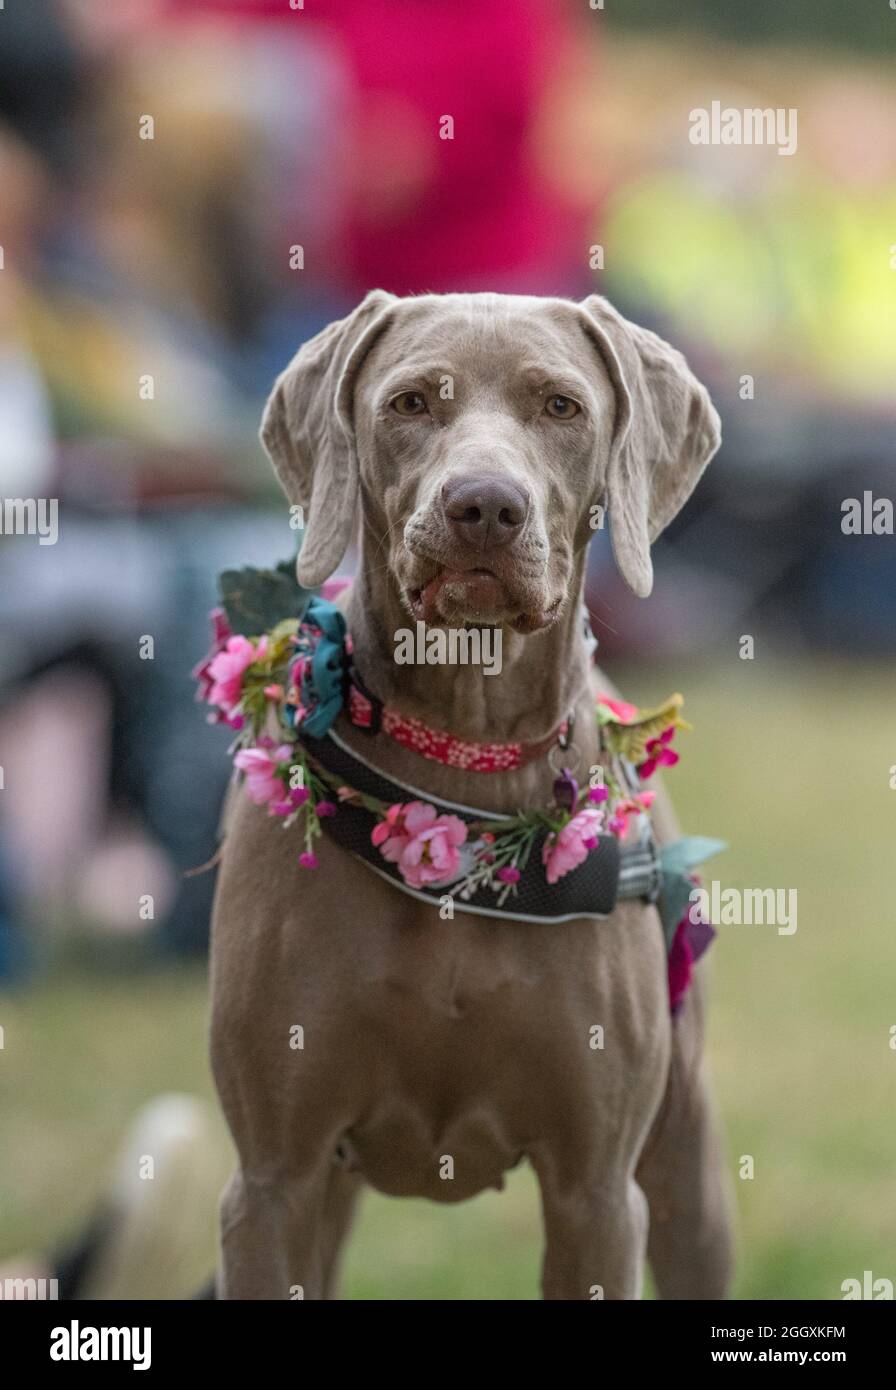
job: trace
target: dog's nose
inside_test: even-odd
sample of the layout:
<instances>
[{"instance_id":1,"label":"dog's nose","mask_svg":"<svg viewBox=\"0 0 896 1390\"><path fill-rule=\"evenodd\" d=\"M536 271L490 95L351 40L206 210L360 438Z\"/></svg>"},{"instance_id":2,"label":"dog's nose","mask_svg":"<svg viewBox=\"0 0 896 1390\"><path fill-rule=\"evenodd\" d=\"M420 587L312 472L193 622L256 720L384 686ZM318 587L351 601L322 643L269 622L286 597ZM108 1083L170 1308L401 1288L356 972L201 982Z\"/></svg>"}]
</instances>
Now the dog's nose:
<instances>
[{"instance_id":1,"label":"dog's nose","mask_svg":"<svg viewBox=\"0 0 896 1390\"><path fill-rule=\"evenodd\" d=\"M509 480L488 476L451 480L442 485L442 504L448 525L458 538L479 549L501 546L513 540L520 532L528 515L529 496L522 486Z\"/></svg>"}]
</instances>

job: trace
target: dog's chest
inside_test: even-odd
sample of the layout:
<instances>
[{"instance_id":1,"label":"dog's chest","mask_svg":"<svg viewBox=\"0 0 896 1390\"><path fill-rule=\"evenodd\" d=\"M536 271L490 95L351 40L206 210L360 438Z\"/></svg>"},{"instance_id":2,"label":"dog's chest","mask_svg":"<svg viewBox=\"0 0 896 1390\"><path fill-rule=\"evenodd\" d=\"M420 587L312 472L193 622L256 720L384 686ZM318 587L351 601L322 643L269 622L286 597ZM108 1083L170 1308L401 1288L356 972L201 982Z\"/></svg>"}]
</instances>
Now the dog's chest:
<instances>
[{"instance_id":1,"label":"dog's chest","mask_svg":"<svg viewBox=\"0 0 896 1390\"><path fill-rule=\"evenodd\" d=\"M535 976L517 937L502 930L499 924L479 918L459 917L442 921L430 907L407 899L392 889L389 894L390 905L388 938L373 967L372 986L394 1002L405 1000L432 1014L433 1019L457 1020L468 1016L488 1000L494 1005L500 997L514 998L534 988Z\"/></svg>"}]
</instances>

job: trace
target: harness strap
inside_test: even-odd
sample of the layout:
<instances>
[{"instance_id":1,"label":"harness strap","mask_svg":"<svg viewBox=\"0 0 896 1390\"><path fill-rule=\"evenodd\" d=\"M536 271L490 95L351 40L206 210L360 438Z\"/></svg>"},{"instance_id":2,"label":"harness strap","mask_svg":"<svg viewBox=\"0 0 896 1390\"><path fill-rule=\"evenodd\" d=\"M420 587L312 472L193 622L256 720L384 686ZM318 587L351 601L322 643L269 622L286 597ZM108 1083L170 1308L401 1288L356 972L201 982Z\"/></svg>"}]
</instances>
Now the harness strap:
<instances>
[{"instance_id":1,"label":"harness strap","mask_svg":"<svg viewBox=\"0 0 896 1390\"><path fill-rule=\"evenodd\" d=\"M632 845L622 846L614 835L600 835L597 846L582 863L551 886L546 883L540 853L548 832L539 833L513 896L498 908L495 893L483 886L468 896L456 892L465 875L464 867L454 884L439 884L431 888L410 888L394 864L385 861L371 841L372 815L362 807L345 802L337 815L321 821L323 832L400 890L439 907L449 895L463 911L497 918L548 923L583 918L602 920L611 914L618 901L640 899L656 901L661 885L660 857L652 836ZM501 815L439 798L416 787L390 779L350 748L332 728L322 740L303 736L301 742L317 762L360 792L390 803L415 797L433 804L440 813L456 815L467 823L502 819Z\"/></svg>"}]
</instances>

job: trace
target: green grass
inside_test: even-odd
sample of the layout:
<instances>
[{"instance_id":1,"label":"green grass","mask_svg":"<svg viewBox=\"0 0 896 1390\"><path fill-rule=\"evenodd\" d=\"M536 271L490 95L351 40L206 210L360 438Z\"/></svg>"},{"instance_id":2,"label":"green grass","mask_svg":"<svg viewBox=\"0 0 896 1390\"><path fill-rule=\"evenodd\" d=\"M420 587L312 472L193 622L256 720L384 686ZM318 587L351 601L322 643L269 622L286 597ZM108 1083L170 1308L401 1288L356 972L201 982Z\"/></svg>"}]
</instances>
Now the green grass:
<instances>
[{"instance_id":1,"label":"green grass","mask_svg":"<svg viewBox=\"0 0 896 1390\"><path fill-rule=\"evenodd\" d=\"M896 1278L896 1210L892 1198L896 1058L888 1033L896 1021L893 879L896 791L891 791L893 682L890 674L874 667L733 660L694 671L638 671L619 682L631 698L649 701L683 685L694 733L681 736L683 763L668 779L686 829L724 837L732 847L711 871L726 885L798 889L799 925L795 936L782 937L769 927L727 927L714 947L709 1053L724 1116L738 1208L738 1297L839 1298L841 1281L871 1268L876 1277ZM6 1048L0 1054L0 1255L54 1241L84 1218L101 1189L108 1159L136 1106L163 1089L212 1094L206 1059L206 990L204 969L177 968L121 974L62 968L25 993L0 997ZM541 1247L537 1195L528 1171L511 1173L506 1191L447 1208L368 1195L351 1245L345 1289L353 1298L535 1298ZM738 1160L749 1153L755 1162L755 1178L739 1180Z\"/></svg>"}]
</instances>

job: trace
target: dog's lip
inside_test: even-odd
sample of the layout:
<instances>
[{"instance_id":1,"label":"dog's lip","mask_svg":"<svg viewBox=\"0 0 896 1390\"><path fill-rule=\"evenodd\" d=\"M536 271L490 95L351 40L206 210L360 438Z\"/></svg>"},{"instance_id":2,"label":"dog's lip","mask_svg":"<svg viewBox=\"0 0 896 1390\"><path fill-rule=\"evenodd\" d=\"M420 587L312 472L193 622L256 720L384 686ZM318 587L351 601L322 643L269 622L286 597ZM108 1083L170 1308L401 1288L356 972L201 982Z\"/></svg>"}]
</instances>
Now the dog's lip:
<instances>
[{"instance_id":1,"label":"dog's lip","mask_svg":"<svg viewBox=\"0 0 896 1390\"><path fill-rule=\"evenodd\" d=\"M492 569L480 566L456 567L442 564L424 584L409 587L406 591L406 599L415 619L432 622L431 597L427 591L437 590L445 580L463 581L467 576L471 579L490 579L503 586L503 582ZM547 627L555 620L563 602L563 594L539 611L521 611L514 616L505 618L508 626L518 633L526 635Z\"/></svg>"},{"instance_id":2,"label":"dog's lip","mask_svg":"<svg viewBox=\"0 0 896 1390\"><path fill-rule=\"evenodd\" d=\"M436 566L434 571L425 582L411 589L411 593L420 593L424 587L448 574L460 576L470 575L487 576L497 578L496 571L488 567L457 564L449 564L444 562L432 561Z\"/></svg>"},{"instance_id":3,"label":"dog's lip","mask_svg":"<svg viewBox=\"0 0 896 1390\"><path fill-rule=\"evenodd\" d=\"M496 572L492 568L477 566L457 566L441 564L437 569L424 583L410 587L407 592L413 604L418 602L426 588L448 575L456 576L462 580L466 575L498 579Z\"/></svg>"}]
</instances>

